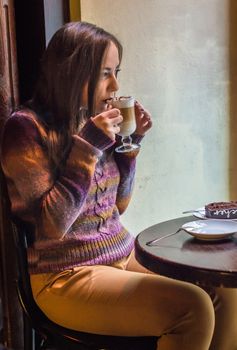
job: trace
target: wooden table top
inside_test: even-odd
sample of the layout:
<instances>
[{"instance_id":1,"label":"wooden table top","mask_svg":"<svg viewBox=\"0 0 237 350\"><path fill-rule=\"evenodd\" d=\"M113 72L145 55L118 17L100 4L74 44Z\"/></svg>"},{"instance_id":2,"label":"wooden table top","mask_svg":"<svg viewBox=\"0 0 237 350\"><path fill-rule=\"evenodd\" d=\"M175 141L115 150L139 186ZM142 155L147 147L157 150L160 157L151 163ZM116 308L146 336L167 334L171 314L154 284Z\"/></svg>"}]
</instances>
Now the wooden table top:
<instances>
[{"instance_id":1,"label":"wooden table top","mask_svg":"<svg viewBox=\"0 0 237 350\"><path fill-rule=\"evenodd\" d=\"M141 232L136 238L135 243L135 254L138 261L150 270L154 272L165 276L206 286L237 288L237 233L230 238L224 240L211 242L198 240L183 230L174 235L157 242L158 246L147 246L146 243L151 240L165 235L169 233L174 232L185 223L197 220L192 216L187 217L182 217L157 224L150 227Z\"/></svg>"}]
</instances>

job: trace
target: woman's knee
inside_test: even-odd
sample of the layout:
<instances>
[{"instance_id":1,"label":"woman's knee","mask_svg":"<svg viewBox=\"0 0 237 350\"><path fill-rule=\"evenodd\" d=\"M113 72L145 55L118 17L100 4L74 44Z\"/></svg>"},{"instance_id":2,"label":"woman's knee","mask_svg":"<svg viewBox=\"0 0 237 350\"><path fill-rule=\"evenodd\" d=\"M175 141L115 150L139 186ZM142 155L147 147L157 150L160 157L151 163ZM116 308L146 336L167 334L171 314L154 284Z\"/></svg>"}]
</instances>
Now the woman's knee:
<instances>
[{"instance_id":1,"label":"woman's knee","mask_svg":"<svg viewBox=\"0 0 237 350\"><path fill-rule=\"evenodd\" d=\"M188 306L190 312L192 312L196 319L200 319L198 320L203 323L207 323L214 328L215 318L215 314L213 304L211 299L207 292L203 290L203 289L197 286L192 284L188 284L188 293L187 291L188 296L187 303L187 308Z\"/></svg>"},{"instance_id":2,"label":"woman's knee","mask_svg":"<svg viewBox=\"0 0 237 350\"><path fill-rule=\"evenodd\" d=\"M157 286L156 284L147 285L150 287L142 294L147 296L145 304L151 304L150 310L154 315L156 325L160 326L161 333L176 331L174 332L186 333L188 328L190 333L199 333L206 334L208 338L213 334L215 319L214 308L210 297L207 292L195 285L188 283L160 277L159 278L150 276L152 277L147 277L150 281L157 282Z\"/></svg>"},{"instance_id":3,"label":"woman's knee","mask_svg":"<svg viewBox=\"0 0 237 350\"><path fill-rule=\"evenodd\" d=\"M207 293L197 286L187 283L177 283L175 288L172 290L173 296L173 300L171 300L170 308L167 315L164 316L163 323L162 336L160 342L162 348L178 349L177 344L177 339L179 339L179 349L208 349L210 345L214 330L215 318L213 305L211 299Z\"/></svg>"},{"instance_id":4,"label":"woman's knee","mask_svg":"<svg viewBox=\"0 0 237 350\"><path fill-rule=\"evenodd\" d=\"M178 324L181 332L182 327L184 332L186 327L187 327L194 332L206 334L211 336L214 330L215 320L215 316L214 309L211 298L204 290L197 286L189 283L182 283L177 285L176 292L174 295L174 304L172 305L171 314L173 313L173 317L176 317L177 323Z\"/></svg>"}]
</instances>

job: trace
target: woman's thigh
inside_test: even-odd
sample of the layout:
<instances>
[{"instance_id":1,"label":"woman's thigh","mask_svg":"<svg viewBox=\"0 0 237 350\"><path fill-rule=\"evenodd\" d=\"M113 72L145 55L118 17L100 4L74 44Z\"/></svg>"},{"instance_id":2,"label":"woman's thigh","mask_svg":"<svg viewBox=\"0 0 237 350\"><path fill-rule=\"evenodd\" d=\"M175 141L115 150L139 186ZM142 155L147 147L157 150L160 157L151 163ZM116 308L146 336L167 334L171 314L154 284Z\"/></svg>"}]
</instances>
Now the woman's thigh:
<instances>
[{"instance_id":1,"label":"woman's thigh","mask_svg":"<svg viewBox=\"0 0 237 350\"><path fill-rule=\"evenodd\" d=\"M31 275L32 290L36 301L42 310L54 321L64 326L81 331L115 335L144 336L148 335L158 336L167 334L163 341L168 349L178 349L175 344L179 341L179 347L183 342L183 349L187 349L184 343L194 339L199 342L200 337L204 338L203 343L207 344L211 338L214 323L211 303L210 299L203 290L193 285L177 281L149 273L131 257L114 266L89 266L81 267L58 274L44 275ZM198 349L206 349L201 345ZM190 334L185 338L185 333ZM169 334L174 335L169 338ZM163 345L159 345L161 350ZM131 271L124 269L133 269Z\"/></svg>"}]
</instances>

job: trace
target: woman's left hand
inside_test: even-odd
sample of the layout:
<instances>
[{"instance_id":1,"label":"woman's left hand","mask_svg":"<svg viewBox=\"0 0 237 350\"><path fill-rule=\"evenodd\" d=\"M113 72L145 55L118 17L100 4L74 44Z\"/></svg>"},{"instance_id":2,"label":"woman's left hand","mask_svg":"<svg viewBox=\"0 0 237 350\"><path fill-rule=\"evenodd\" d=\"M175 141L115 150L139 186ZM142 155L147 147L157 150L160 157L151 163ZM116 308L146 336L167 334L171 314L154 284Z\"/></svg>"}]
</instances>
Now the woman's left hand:
<instances>
[{"instance_id":1,"label":"woman's left hand","mask_svg":"<svg viewBox=\"0 0 237 350\"><path fill-rule=\"evenodd\" d=\"M143 107L140 103L136 101L135 104L135 110L136 122L137 128L136 126L135 134L137 134L143 136L152 126L152 122L150 113L146 110Z\"/></svg>"}]
</instances>

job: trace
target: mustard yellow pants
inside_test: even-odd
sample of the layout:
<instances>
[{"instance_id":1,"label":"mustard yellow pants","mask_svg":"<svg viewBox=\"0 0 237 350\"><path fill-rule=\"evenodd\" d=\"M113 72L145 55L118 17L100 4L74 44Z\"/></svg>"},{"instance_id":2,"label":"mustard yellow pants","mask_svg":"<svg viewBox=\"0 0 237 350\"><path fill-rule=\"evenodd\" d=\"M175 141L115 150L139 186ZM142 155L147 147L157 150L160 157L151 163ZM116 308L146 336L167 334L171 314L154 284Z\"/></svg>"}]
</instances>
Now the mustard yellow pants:
<instances>
[{"instance_id":1,"label":"mustard yellow pants","mask_svg":"<svg viewBox=\"0 0 237 350\"><path fill-rule=\"evenodd\" d=\"M235 289L218 289L207 292L197 286L157 275L150 272L140 265L135 259L133 253L128 257L110 266L101 265L80 267L57 273L31 275L31 283L34 297L36 302L46 315L56 323L72 329L88 332L111 335L146 336L161 336L158 342L160 350L237 350L237 293Z\"/></svg>"}]
</instances>

